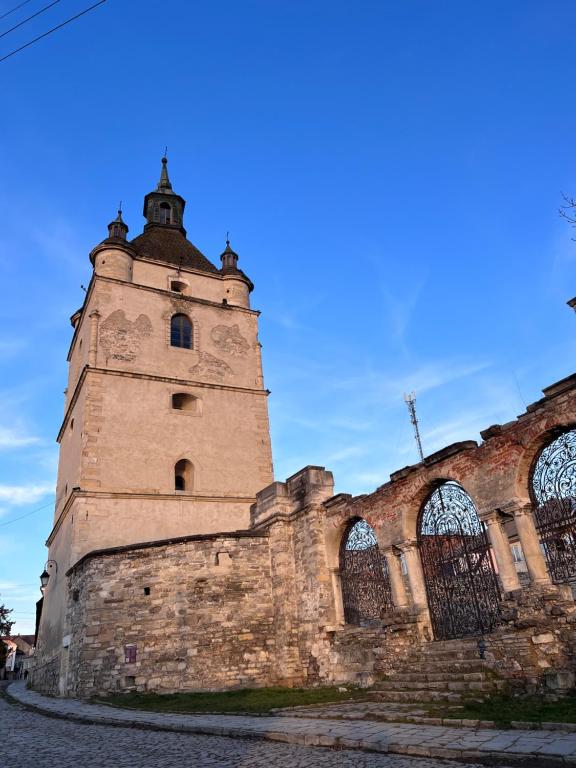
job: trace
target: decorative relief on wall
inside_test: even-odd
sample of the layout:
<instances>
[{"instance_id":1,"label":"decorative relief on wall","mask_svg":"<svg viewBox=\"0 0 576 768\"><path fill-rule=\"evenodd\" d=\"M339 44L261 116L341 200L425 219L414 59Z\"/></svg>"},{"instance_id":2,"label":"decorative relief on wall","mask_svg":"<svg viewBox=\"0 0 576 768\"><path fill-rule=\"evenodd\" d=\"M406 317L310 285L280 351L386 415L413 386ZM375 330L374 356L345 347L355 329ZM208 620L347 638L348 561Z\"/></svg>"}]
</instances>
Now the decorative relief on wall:
<instances>
[{"instance_id":1,"label":"decorative relief on wall","mask_svg":"<svg viewBox=\"0 0 576 768\"><path fill-rule=\"evenodd\" d=\"M99 340L107 359L113 359L131 362L138 356L142 341L152 334L152 325L148 316L142 314L134 321L128 320L123 310L115 310L100 324Z\"/></svg>"},{"instance_id":2,"label":"decorative relief on wall","mask_svg":"<svg viewBox=\"0 0 576 768\"><path fill-rule=\"evenodd\" d=\"M233 369L224 361L206 352L198 352L199 362L189 370L192 375L212 378L221 381L227 376L234 373Z\"/></svg>"},{"instance_id":3,"label":"decorative relief on wall","mask_svg":"<svg viewBox=\"0 0 576 768\"><path fill-rule=\"evenodd\" d=\"M242 335L239 330L239 326L236 324L232 326L220 325L214 327L211 332L211 338L216 348L223 352L237 356L246 354L250 346L248 342Z\"/></svg>"}]
</instances>

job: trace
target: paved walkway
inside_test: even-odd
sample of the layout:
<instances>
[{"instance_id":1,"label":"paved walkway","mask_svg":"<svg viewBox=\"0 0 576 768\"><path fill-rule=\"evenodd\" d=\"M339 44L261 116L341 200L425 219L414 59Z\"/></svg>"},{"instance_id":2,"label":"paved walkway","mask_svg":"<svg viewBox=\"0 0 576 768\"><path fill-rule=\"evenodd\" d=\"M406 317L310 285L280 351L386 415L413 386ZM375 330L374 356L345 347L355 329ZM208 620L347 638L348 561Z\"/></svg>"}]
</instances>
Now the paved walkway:
<instances>
[{"instance_id":1,"label":"paved walkway","mask_svg":"<svg viewBox=\"0 0 576 768\"><path fill-rule=\"evenodd\" d=\"M471 762L497 762L508 765L521 761L542 765L562 762L576 766L576 733L544 730L528 730L468 729L398 723L389 723L366 721L332 720L296 717L211 715L185 715L124 710L74 699L49 698L27 690L23 681L10 684L8 694L26 706L33 707L42 713L83 722L200 734L276 741L299 745L331 747L436 758L456 759Z\"/></svg>"},{"instance_id":2,"label":"paved walkway","mask_svg":"<svg viewBox=\"0 0 576 768\"><path fill-rule=\"evenodd\" d=\"M4 768L415 768L415 763L421 768L450 768L450 764L444 760L362 752L355 750L339 750L262 741L152 730L138 730L134 728L78 723L69 720L46 717L0 699L0 742L2 746L0 765ZM454 768L486 768L469 762L465 767L459 764Z\"/></svg>"}]
</instances>

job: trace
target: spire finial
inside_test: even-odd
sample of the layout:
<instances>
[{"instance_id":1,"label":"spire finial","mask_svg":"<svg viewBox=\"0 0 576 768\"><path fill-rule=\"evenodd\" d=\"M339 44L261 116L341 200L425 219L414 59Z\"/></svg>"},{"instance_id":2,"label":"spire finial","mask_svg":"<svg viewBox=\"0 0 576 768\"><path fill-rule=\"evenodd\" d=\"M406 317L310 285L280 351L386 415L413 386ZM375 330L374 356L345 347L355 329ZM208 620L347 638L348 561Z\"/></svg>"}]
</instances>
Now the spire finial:
<instances>
[{"instance_id":1,"label":"spire finial","mask_svg":"<svg viewBox=\"0 0 576 768\"><path fill-rule=\"evenodd\" d=\"M164 155L161 160L162 164L161 174L159 183L157 187L158 191L168 190L172 191L172 187L168 176L167 165L167 148L166 146Z\"/></svg>"},{"instance_id":2,"label":"spire finial","mask_svg":"<svg viewBox=\"0 0 576 768\"><path fill-rule=\"evenodd\" d=\"M230 246L229 231L227 231L226 234L226 245L229 246Z\"/></svg>"}]
</instances>

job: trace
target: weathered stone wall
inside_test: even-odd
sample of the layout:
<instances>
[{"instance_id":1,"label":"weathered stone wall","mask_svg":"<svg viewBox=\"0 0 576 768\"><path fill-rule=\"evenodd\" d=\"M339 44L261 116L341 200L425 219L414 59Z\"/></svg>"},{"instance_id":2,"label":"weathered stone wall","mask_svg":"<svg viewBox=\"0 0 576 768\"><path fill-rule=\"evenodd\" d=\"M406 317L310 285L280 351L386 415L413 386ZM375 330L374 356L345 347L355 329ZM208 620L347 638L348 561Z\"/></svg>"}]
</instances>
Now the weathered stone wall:
<instances>
[{"instance_id":1,"label":"weathered stone wall","mask_svg":"<svg viewBox=\"0 0 576 768\"><path fill-rule=\"evenodd\" d=\"M28 681L33 688L40 693L51 695L57 695L59 692L59 685L61 666L61 655L59 653L51 658L40 662L35 657L30 665L30 669Z\"/></svg>"},{"instance_id":2,"label":"weathered stone wall","mask_svg":"<svg viewBox=\"0 0 576 768\"><path fill-rule=\"evenodd\" d=\"M270 588L270 566L268 540L264 534L195 537L137 549L123 549L85 558L70 573L69 625L73 628L67 688L67 694L83 696L126 690L171 692L182 690L211 690L259 686L282 681L282 670L276 667L274 620ZM136 647L136 662L125 662L125 649L129 644Z\"/></svg>"},{"instance_id":3,"label":"weathered stone wall","mask_svg":"<svg viewBox=\"0 0 576 768\"><path fill-rule=\"evenodd\" d=\"M546 684L546 675L562 672L576 672L576 605L572 599L564 599L553 589L526 589L508 597L502 603L502 625L485 637L486 647L486 660L499 676L507 679L513 688L533 692L543 689Z\"/></svg>"}]
</instances>

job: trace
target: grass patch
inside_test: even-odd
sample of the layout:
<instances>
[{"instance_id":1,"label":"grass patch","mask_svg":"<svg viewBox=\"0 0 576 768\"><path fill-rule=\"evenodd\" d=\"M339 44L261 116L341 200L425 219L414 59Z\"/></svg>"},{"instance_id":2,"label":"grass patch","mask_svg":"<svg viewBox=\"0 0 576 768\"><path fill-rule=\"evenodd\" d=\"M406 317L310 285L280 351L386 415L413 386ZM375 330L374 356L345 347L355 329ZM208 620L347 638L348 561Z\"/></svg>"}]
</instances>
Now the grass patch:
<instances>
[{"instance_id":1,"label":"grass patch","mask_svg":"<svg viewBox=\"0 0 576 768\"><path fill-rule=\"evenodd\" d=\"M464 718L468 719L491 720L499 726L509 726L512 721L535 722L551 722L576 723L576 695L569 695L557 701L546 701L542 697L532 696L522 696L498 695L482 701L472 701L465 702L460 706L446 706L430 705L430 712L431 716L455 719Z\"/></svg>"},{"instance_id":2,"label":"grass patch","mask_svg":"<svg viewBox=\"0 0 576 768\"><path fill-rule=\"evenodd\" d=\"M134 693L120 694L94 700L120 707L131 708L148 711L182 713L242 713L265 714L276 708L347 701L353 699L365 698L365 691L347 686L344 692L335 687L323 687L308 689L275 687L254 689L245 689L223 692L178 693L174 694Z\"/></svg>"}]
</instances>

